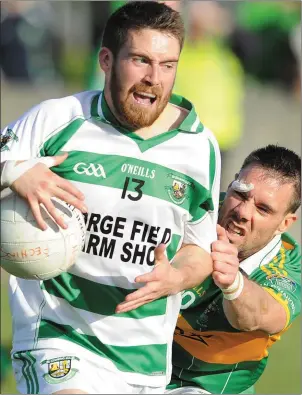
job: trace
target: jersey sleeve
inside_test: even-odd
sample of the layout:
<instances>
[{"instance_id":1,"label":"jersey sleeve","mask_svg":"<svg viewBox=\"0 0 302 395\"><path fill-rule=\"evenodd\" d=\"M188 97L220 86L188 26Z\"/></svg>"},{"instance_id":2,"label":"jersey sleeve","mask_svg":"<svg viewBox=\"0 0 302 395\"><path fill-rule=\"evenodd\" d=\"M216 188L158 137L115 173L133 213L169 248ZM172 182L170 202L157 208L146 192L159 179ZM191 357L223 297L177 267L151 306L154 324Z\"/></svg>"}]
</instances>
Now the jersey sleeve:
<instances>
[{"instance_id":1,"label":"jersey sleeve","mask_svg":"<svg viewBox=\"0 0 302 395\"><path fill-rule=\"evenodd\" d=\"M257 283L279 303L284 307L287 316L287 320L285 328L289 326L292 322L301 312L301 270L300 265L301 255L299 245L293 245L293 250L287 250L282 243L280 251L268 264L259 267L252 274L251 279Z\"/></svg>"},{"instance_id":2,"label":"jersey sleeve","mask_svg":"<svg viewBox=\"0 0 302 395\"><path fill-rule=\"evenodd\" d=\"M218 216L219 198L221 162L219 147L215 138L209 137L210 151L208 175L209 179L209 188L207 192L206 198L201 201L196 214L191 220L186 223L183 244L194 244L199 246L209 253L211 252L211 243L217 239L216 227Z\"/></svg>"},{"instance_id":3,"label":"jersey sleeve","mask_svg":"<svg viewBox=\"0 0 302 395\"><path fill-rule=\"evenodd\" d=\"M1 163L7 160L26 160L35 157L43 156L41 149L43 144L51 134L55 133L64 127L75 118L79 116L80 111L71 109L73 103L77 103L76 98L68 97L67 98L47 100L34 107L24 114L18 119L10 124L1 131Z\"/></svg>"},{"instance_id":4,"label":"jersey sleeve","mask_svg":"<svg viewBox=\"0 0 302 395\"><path fill-rule=\"evenodd\" d=\"M32 157L38 156L38 148L42 140L43 124L43 117L41 109L41 105L37 105L23 115L17 120L11 123L1 131L1 162L8 160L26 160Z\"/></svg>"}]
</instances>

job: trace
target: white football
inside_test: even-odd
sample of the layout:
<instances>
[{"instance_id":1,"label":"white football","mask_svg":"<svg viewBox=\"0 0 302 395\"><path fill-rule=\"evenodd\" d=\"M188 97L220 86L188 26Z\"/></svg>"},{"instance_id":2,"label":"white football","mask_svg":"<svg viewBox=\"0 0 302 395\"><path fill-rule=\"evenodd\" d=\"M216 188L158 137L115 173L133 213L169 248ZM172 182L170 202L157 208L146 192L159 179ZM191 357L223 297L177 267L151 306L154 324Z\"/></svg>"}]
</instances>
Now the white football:
<instances>
[{"instance_id":1,"label":"white football","mask_svg":"<svg viewBox=\"0 0 302 395\"><path fill-rule=\"evenodd\" d=\"M64 229L59 227L42 205L41 210L44 219L48 226L47 230L43 231L39 228L26 201L15 194L13 193L1 199L1 267L9 273L18 277L29 279L47 280L56 276L68 270L75 262L84 244L86 231L83 214L75 208L58 199L53 199L54 205L61 213L68 228Z\"/></svg>"}]
</instances>

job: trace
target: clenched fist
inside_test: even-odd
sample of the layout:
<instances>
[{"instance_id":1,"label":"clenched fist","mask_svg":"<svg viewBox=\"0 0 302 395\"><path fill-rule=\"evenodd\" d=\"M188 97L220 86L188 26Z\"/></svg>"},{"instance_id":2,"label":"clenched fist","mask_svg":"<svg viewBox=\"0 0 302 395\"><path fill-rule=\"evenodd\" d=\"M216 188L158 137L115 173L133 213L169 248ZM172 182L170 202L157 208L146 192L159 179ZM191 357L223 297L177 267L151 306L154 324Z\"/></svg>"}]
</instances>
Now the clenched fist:
<instances>
[{"instance_id":1,"label":"clenched fist","mask_svg":"<svg viewBox=\"0 0 302 395\"><path fill-rule=\"evenodd\" d=\"M212 276L215 283L219 288L223 289L228 287L234 283L236 277L239 270L239 266L238 251L234 245L230 243L227 237L225 229L219 225L217 225L217 232L218 240L212 243L212 250L211 255L213 262L213 271Z\"/></svg>"}]
</instances>

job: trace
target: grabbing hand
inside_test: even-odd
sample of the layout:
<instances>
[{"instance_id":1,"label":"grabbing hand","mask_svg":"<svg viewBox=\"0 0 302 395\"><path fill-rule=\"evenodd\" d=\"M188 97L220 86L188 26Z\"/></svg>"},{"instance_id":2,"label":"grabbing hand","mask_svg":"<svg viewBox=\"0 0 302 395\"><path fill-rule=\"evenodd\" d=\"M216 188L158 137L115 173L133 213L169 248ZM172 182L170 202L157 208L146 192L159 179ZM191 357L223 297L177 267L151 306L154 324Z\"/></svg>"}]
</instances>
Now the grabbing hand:
<instances>
[{"instance_id":1,"label":"grabbing hand","mask_svg":"<svg viewBox=\"0 0 302 395\"><path fill-rule=\"evenodd\" d=\"M155 262L154 269L149 273L136 277L135 281L138 283L146 283L143 287L128 295L125 299L125 301L119 304L116 309L116 313L123 313L137 308L145 304L153 301L162 297L178 293L181 289L182 277L179 271L170 264L165 254L166 244L161 244L154 250Z\"/></svg>"},{"instance_id":2,"label":"grabbing hand","mask_svg":"<svg viewBox=\"0 0 302 395\"><path fill-rule=\"evenodd\" d=\"M225 229L219 225L217 225L217 232L218 240L212 243L212 250L211 255L213 262L213 270L212 277L216 285L220 288L226 288L233 284L239 269L238 250L234 245L230 243L227 237Z\"/></svg>"},{"instance_id":3,"label":"grabbing hand","mask_svg":"<svg viewBox=\"0 0 302 395\"><path fill-rule=\"evenodd\" d=\"M47 229L47 226L41 214L40 204L43 204L48 212L59 226L65 229L67 227L54 205L51 198L55 197L77 208L83 212L87 212L87 208L85 206L83 201L85 197L72 183L62 178L51 171L48 166L42 163L37 163L18 178L11 184L10 188L23 198L28 201L34 217L39 227L43 230ZM61 155L52 157L53 161L53 166L57 166L60 164L67 158L68 154Z\"/></svg>"}]
</instances>

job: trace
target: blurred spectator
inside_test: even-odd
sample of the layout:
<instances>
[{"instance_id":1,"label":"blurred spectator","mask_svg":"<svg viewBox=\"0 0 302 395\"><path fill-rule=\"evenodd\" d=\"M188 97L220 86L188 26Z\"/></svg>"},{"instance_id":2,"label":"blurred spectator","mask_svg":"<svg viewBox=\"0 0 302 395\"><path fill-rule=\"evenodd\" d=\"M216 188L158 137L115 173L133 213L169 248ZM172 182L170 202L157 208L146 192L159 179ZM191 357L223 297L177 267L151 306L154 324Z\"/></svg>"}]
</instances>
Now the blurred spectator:
<instances>
[{"instance_id":1,"label":"blurred spectator","mask_svg":"<svg viewBox=\"0 0 302 395\"><path fill-rule=\"evenodd\" d=\"M232 19L230 13L218 3L213 1L184 2L185 10L185 19L187 23L187 37L179 63L176 83L174 91L188 98L193 102L202 122L213 131L218 140L222 153L236 146L241 136L242 130L242 116L243 82L243 71L237 59L224 43L225 38L232 29ZM179 7L179 5L166 2L167 5Z\"/></svg>"},{"instance_id":2,"label":"blurred spectator","mask_svg":"<svg viewBox=\"0 0 302 395\"><path fill-rule=\"evenodd\" d=\"M290 45L293 52L295 56L297 64L298 73L295 84L294 89L296 95L299 100L301 97L301 57L302 59L301 50L301 24L299 24L293 29L292 30L290 36Z\"/></svg>"},{"instance_id":3,"label":"blurred spectator","mask_svg":"<svg viewBox=\"0 0 302 395\"><path fill-rule=\"evenodd\" d=\"M53 10L49 2L23 1L1 1L1 57L0 64L2 73L7 81L13 81L37 83L43 83L58 79L57 61L58 59L58 41L55 36L52 27Z\"/></svg>"},{"instance_id":4,"label":"blurred spectator","mask_svg":"<svg viewBox=\"0 0 302 395\"><path fill-rule=\"evenodd\" d=\"M275 1L271 2L238 2L236 10L237 26L231 36L230 41L232 49L241 60L246 72L263 82L269 82L278 83L284 87L290 89L294 88L299 77L298 62L291 45L291 37L293 31L300 22L301 3L290 1Z\"/></svg>"},{"instance_id":5,"label":"blurred spectator","mask_svg":"<svg viewBox=\"0 0 302 395\"><path fill-rule=\"evenodd\" d=\"M104 76L100 69L98 59L98 55L100 48L101 39L103 32L104 27L108 17L111 11L111 4L116 2L98 1L90 1L89 3L91 15L91 24L92 28L91 41L92 48L88 66L86 78L87 82L87 89L102 89L104 82Z\"/></svg>"},{"instance_id":6,"label":"blurred spectator","mask_svg":"<svg viewBox=\"0 0 302 395\"><path fill-rule=\"evenodd\" d=\"M87 76L87 89L103 89L104 81L104 75L99 66L98 57L103 30L106 22L109 16L113 12L125 3L125 1L90 1L91 14L92 22L92 52L91 57L89 61Z\"/></svg>"}]
</instances>

